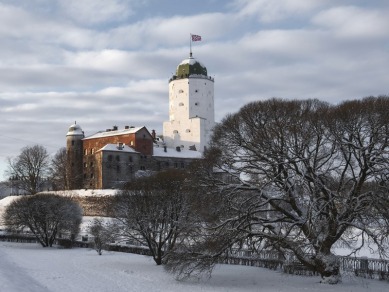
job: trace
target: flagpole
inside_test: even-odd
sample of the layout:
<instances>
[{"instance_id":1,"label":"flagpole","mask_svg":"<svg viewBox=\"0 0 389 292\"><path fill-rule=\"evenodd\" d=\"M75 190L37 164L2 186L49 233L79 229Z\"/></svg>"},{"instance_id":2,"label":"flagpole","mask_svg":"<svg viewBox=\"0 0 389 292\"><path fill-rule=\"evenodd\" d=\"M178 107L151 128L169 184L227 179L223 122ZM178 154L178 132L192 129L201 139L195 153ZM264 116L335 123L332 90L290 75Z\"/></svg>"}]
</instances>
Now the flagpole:
<instances>
[{"instance_id":1,"label":"flagpole","mask_svg":"<svg viewBox=\"0 0 389 292\"><path fill-rule=\"evenodd\" d=\"M192 41L192 34L190 34L190 57L192 57L192 49L191 45Z\"/></svg>"}]
</instances>

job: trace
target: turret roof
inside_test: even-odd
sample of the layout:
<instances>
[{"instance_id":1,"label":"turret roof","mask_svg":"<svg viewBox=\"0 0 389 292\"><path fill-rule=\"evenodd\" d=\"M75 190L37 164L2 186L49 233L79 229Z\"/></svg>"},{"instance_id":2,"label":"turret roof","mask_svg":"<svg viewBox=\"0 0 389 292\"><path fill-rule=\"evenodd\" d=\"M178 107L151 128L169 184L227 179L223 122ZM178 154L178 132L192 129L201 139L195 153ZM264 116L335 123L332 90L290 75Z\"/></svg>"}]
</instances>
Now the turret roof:
<instances>
[{"instance_id":1,"label":"turret roof","mask_svg":"<svg viewBox=\"0 0 389 292\"><path fill-rule=\"evenodd\" d=\"M75 123L73 124L72 124L69 128L68 132L66 136L84 136L84 132L82 130L81 126Z\"/></svg>"},{"instance_id":2,"label":"turret roof","mask_svg":"<svg viewBox=\"0 0 389 292\"><path fill-rule=\"evenodd\" d=\"M187 78L192 75L200 75L207 76L207 70L205 66L197 60L190 55L190 57L186 59L185 59L177 66L176 73L176 77L179 78Z\"/></svg>"}]
</instances>

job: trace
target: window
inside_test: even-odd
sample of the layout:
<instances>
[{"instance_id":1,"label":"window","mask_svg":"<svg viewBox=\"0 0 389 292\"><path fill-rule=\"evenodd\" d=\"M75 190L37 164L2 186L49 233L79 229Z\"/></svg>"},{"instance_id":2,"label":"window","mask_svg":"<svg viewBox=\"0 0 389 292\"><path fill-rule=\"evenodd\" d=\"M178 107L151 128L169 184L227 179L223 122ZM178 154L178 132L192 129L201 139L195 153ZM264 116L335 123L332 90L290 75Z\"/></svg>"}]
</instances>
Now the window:
<instances>
[{"instance_id":1,"label":"window","mask_svg":"<svg viewBox=\"0 0 389 292\"><path fill-rule=\"evenodd\" d=\"M87 163L85 162L84 164L84 168L87 168Z\"/></svg>"},{"instance_id":2,"label":"window","mask_svg":"<svg viewBox=\"0 0 389 292\"><path fill-rule=\"evenodd\" d=\"M145 166L140 166L141 171L142 170L146 170Z\"/></svg>"},{"instance_id":3,"label":"window","mask_svg":"<svg viewBox=\"0 0 389 292\"><path fill-rule=\"evenodd\" d=\"M94 173L91 173L90 176L91 179L95 178L94 177Z\"/></svg>"},{"instance_id":4,"label":"window","mask_svg":"<svg viewBox=\"0 0 389 292\"><path fill-rule=\"evenodd\" d=\"M174 168L178 168L178 165L175 161L174 166Z\"/></svg>"},{"instance_id":5,"label":"window","mask_svg":"<svg viewBox=\"0 0 389 292\"><path fill-rule=\"evenodd\" d=\"M94 163L92 162L90 162L90 167L93 167L94 165Z\"/></svg>"},{"instance_id":6,"label":"window","mask_svg":"<svg viewBox=\"0 0 389 292\"><path fill-rule=\"evenodd\" d=\"M86 148L84 151L85 156L86 155L88 154L88 150Z\"/></svg>"},{"instance_id":7,"label":"window","mask_svg":"<svg viewBox=\"0 0 389 292\"><path fill-rule=\"evenodd\" d=\"M181 162L181 168L185 168L185 166L184 162Z\"/></svg>"},{"instance_id":8,"label":"window","mask_svg":"<svg viewBox=\"0 0 389 292\"><path fill-rule=\"evenodd\" d=\"M73 146L74 146L75 141L73 139L71 142L72 147Z\"/></svg>"},{"instance_id":9,"label":"window","mask_svg":"<svg viewBox=\"0 0 389 292\"><path fill-rule=\"evenodd\" d=\"M197 93L198 91L196 88L195 92Z\"/></svg>"},{"instance_id":10,"label":"window","mask_svg":"<svg viewBox=\"0 0 389 292\"><path fill-rule=\"evenodd\" d=\"M118 161L120 161L120 156L118 154L116 157L116 161L120 162Z\"/></svg>"},{"instance_id":11,"label":"window","mask_svg":"<svg viewBox=\"0 0 389 292\"><path fill-rule=\"evenodd\" d=\"M112 161L113 158L112 155L108 155L108 161Z\"/></svg>"},{"instance_id":12,"label":"window","mask_svg":"<svg viewBox=\"0 0 389 292\"><path fill-rule=\"evenodd\" d=\"M132 156L129 156L129 162L133 162L133 160Z\"/></svg>"}]
</instances>

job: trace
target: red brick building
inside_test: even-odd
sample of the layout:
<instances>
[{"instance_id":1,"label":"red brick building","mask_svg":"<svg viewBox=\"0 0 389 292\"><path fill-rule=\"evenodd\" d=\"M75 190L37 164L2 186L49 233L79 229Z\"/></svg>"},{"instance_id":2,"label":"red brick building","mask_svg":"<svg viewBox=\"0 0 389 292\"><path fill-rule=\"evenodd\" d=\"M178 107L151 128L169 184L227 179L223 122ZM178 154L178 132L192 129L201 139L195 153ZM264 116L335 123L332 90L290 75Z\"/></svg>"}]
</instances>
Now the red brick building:
<instances>
[{"instance_id":1,"label":"red brick building","mask_svg":"<svg viewBox=\"0 0 389 292\"><path fill-rule=\"evenodd\" d=\"M135 177L139 171L159 171L170 168L185 168L195 159L201 158L201 153L197 151L185 150L178 147L174 149L168 148L161 142L158 142L155 136L155 131L152 135L145 127L125 127L121 129L114 127L105 131L98 132L88 137L84 137L84 133L79 125L76 123L70 126L67 136L68 180L68 184L70 189L90 188L95 189L118 188Z\"/></svg>"}]
</instances>

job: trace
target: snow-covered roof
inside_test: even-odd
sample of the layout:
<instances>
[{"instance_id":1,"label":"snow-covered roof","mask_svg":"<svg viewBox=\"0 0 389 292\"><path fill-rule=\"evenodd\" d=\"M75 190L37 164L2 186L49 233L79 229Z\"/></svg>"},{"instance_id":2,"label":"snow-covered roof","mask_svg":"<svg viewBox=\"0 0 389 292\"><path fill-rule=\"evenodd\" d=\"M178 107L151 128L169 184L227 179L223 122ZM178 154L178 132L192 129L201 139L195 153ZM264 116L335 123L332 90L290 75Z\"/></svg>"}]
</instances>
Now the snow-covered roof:
<instances>
[{"instance_id":1,"label":"snow-covered roof","mask_svg":"<svg viewBox=\"0 0 389 292\"><path fill-rule=\"evenodd\" d=\"M166 152L164 151L164 147L162 146L154 146L154 152L153 156L156 157L166 157L183 158L187 158L198 159L202 158L202 153L198 151L182 149L178 151L174 148L166 148Z\"/></svg>"},{"instance_id":2,"label":"snow-covered roof","mask_svg":"<svg viewBox=\"0 0 389 292\"><path fill-rule=\"evenodd\" d=\"M189 57L189 58L183 60L178 66L187 64L192 65L196 64L194 63L199 63L202 67L206 67L203 64L194 58L193 57Z\"/></svg>"},{"instance_id":3,"label":"snow-covered roof","mask_svg":"<svg viewBox=\"0 0 389 292\"><path fill-rule=\"evenodd\" d=\"M84 136L84 132L82 130L81 126L75 123L76 124L72 124L69 128L68 132L66 136L71 136L69 135L75 136L79 136L77 135Z\"/></svg>"},{"instance_id":4,"label":"snow-covered roof","mask_svg":"<svg viewBox=\"0 0 389 292\"><path fill-rule=\"evenodd\" d=\"M123 147L120 149L118 144L108 144L106 145L97 151L112 151L132 153L139 153L136 151L132 148L124 144L120 147Z\"/></svg>"},{"instance_id":5,"label":"snow-covered roof","mask_svg":"<svg viewBox=\"0 0 389 292\"><path fill-rule=\"evenodd\" d=\"M113 136L119 135L136 133L136 132L145 127L130 127L132 128L125 129L121 129L106 131L100 131L92 135L85 138L83 139L85 140L97 138Z\"/></svg>"}]
</instances>

